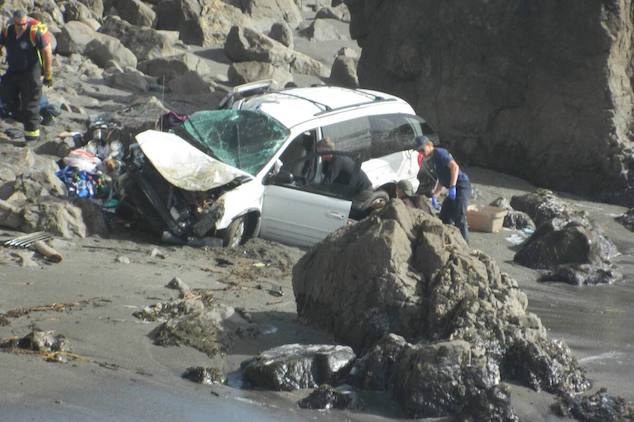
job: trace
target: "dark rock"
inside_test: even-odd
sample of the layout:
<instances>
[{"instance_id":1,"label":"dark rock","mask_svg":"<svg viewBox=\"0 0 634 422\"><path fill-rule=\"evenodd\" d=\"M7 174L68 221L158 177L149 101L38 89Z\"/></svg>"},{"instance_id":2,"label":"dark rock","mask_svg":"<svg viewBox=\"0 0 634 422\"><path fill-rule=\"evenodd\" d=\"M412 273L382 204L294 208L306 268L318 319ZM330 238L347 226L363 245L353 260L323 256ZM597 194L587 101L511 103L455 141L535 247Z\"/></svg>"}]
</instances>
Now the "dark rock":
<instances>
[{"instance_id":1,"label":"dark rock","mask_svg":"<svg viewBox=\"0 0 634 422\"><path fill-rule=\"evenodd\" d=\"M344 346L291 344L274 348L264 352L258 356L241 364L243 376L252 386L279 391L289 391L304 388L315 388L323 383L335 384L346 376L352 363L356 357L351 348Z\"/></svg>"},{"instance_id":2,"label":"dark rock","mask_svg":"<svg viewBox=\"0 0 634 422\"><path fill-rule=\"evenodd\" d=\"M207 47L214 47L223 46L230 28L234 25L246 25L253 26L253 23L249 17L242 13L240 9L220 1L215 1L202 4L195 0L163 0L156 7L157 17L157 28L178 31L180 40L187 44L199 45ZM266 27L259 30L266 31L272 23L268 23Z\"/></svg>"},{"instance_id":3,"label":"dark rock","mask_svg":"<svg viewBox=\"0 0 634 422\"><path fill-rule=\"evenodd\" d=\"M157 29L177 31L191 22L196 21L201 14L202 8L199 2L195 0L163 0L158 3L156 7L157 17L157 21L156 25Z\"/></svg>"},{"instance_id":4,"label":"dark rock","mask_svg":"<svg viewBox=\"0 0 634 422\"><path fill-rule=\"evenodd\" d=\"M138 66L139 70L148 75L156 77L161 84L165 84L189 71L197 72L201 75L205 75L209 73L209 67L201 58L194 54L190 53L183 53L167 57L163 57L141 61Z\"/></svg>"},{"instance_id":5,"label":"dark rock","mask_svg":"<svg viewBox=\"0 0 634 422\"><path fill-rule=\"evenodd\" d=\"M521 247L514 256L514 261L520 264L531 268L544 270L543 281L558 280L577 285L604 283L610 284L620 277L614 265L609 262L610 255L606 251L611 250L611 244L606 245L607 240L586 221L563 221L555 218L541 225Z\"/></svg>"},{"instance_id":6,"label":"dark rock","mask_svg":"<svg viewBox=\"0 0 634 422\"><path fill-rule=\"evenodd\" d=\"M81 209L71 204L64 200L53 198L40 199L35 203L29 203L24 206L23 215L24 220L22 225L21 230L25 232L46 231L54 235L69 239L76 236L81 237L86 237L86 227L83 220Z\"/></svg>"},{"instance_id":7,"label":"dark rock","mask_svg":"<svg viewBox=\"0 0 634 422\"><path fill-rule=\"evenodd\" d=\"M223 373L217 368L194 367L190 367L183 373L182 377L196 383L207 385L220 384L225 384L226 379Z\"/></svg>"},{"instance_id":8,"label":"dark rock","mask_svg":"<svg viewBox=\"0 0 634 422\"><path fill-rule=\"evenodd\" d=\"M559 394L581 392L587 390L591 385L585 376L583 369L579 367L578 363L568 347L562 341L553 341L545 343L530 342L526 339L518 339L508 350L501 366L501 372L504 379L516 381L529 386L537 391L543 390Z\"/></svg>"},{"instance_id":9,"label":"dark rock","mask_svg":"<svg viewBox=\"0 0 634 422\"><path fill-rule=\"evenodd\" d=\"M479 372L468 374L456 369L454 378L461 376L467 390L471 390L475 401L462 390L443 390L454 398L429 413L454 412L461 407L457 403L479 403L490 399L501 405L504 401L494 400L500 393L490 389L497 386L492 368L513 362L514 372L502 371L502 379L512 379L512 374L532 374L519 379L524 385L556 392L564 390L580 391L587 387L584 375L568 349L550 340L538 317L526 311L527 299L514 280L502 273L496 263L482 252L471 250L455 227L445 225L428 211L408 208L400 201L392 201L385 208L366 219L333 233L306 253L293 268L293 285L299 319L332 332L338 342L350 345L360 354L370 349L383 337L378 351L361 357L351 374L351 380L364 388L394 389L392 377L402 368L398 380L409 380L408 371L441 371L430 366L426 370L417 356L430 356L445 349L437 344L450 341L456 363L469 349L473 362L482 362ZM409 414L428 414L423 389L445 388L418 384L426 376L412 377L408 389L394 395ZM491 414L504 414L504 410L486 402L481 409L494 409ZM486 380L479 391L472 388L478 379ZM460 340L466 342L464 347L453 343ZM397 341L391 334L404 338Z\"/></svg>"},{"instance_id":10,"label":"dark rock","mask_svg":"<svg viewBox=\"0 0 634 422\"><path fill-rule=\"evenodd\" d=\"M44 331L36 329L24 337L20 339L17 344L18 348L39 352L64 352L70 350L69 343L63 335L55 335L55 331Z\"/></svg>"},{"instance_id":11,"label":"dark rock","mask_svg":"<svg viewBox=\"0 0 634 422\"><path fill-rule=\"evenodd\" d=\"M191 293L191 288L184 282L178 277L174 277L166 286L167 288L179 290L181 297L184 297Z\"/></svg>"},{"instance_id":12,"label":"dark rock","mask_svg":"<svg viewBox=\"0 0 634 422\"><path fill-rule=\"evenodd\" d=\"M634 420L634 408L632 404L621 397L615 397L608 394L606 388L602 388L592 395L576 395L566 394L559 399L559 402L553 405L553 410L558 416L565 417L571 417L577 420L587 422L618 422L628 420Z\"/></svg>"},{"instance_id":13,"label":"dark rock","mask_svg":"<svg viewBox=\"0 0 634 422\"><path fill-rule=\"evenodd\" d=\"M619 2L579 4L573 0L561 2L515 0L491 2L485 7L473 2L426 2L358 0L345 0L351 14L350 34L363 47L358 70L361 85L394 93L407 99L443 137L443 141L461 163L470 163L516 175L542 186L593 195L611 192L622 193L629 187L630 200L634 200L634 167L629 138L634 116L631 112L634 96L630 79L630 48L628 42L634 33L629 4ZM590 116L579 123L579 115ZM469 92L469 99L465 102L464 92Z\"/></svg>"},{"instance_id":14,"label":"dark rock","mask_svg":"<svg viewBox=\"0 0 634 422\"><path fill-rule=\"evenodd\" d=\"M268 36L273 39L287 47L293 49L294 47L294 42L292 29L285 23L278 23L273 24L269 32Z\"/></svg>"},{"instance_id":15,"label":"dark rock","mask_svg":"<svg viewBox=\"0 0 634 422\"><path fill-rule=\"evenodd\" d=\"M303 19L296 1L292 0L239 0L239 6L243 13L249 15L252 19L256 30L262 31L269 27L276 22L286 22L291 28L295 28L300 24Z\"/></svg>"},{"instance_id":16,"label":"dark rock","mask_svg":"<svg viewBox=\"0 0 634 422\"><path fill-rule=\"evenodd\" d=\"M298 406L301 408L310 409L329 409L333 408L338 409L346 409L352 407L354 399L352 392L341 392L329 385L321 385L316 389L311 394L298 402Z\"/></svg>"},{"instance_id":17,"label":"dark rock","mask_svg":"<svg viewBox=\"0 0 634 422\"><path fill-rule=\"evenodd\" d=\"M135 92L147 92L152 84L157 84L155 79L144 74L135 68L130 67L128 66L122 67L115 65L109 68L105 75L105 79L109 86Z\"/></svg>"},{"instance_id":18,"label":"dark rock","mask_svg":"<svg viewBox=\"0 0 634 422\"><path fill-rule=\"evenodd\" d=\"M538 190L534 193L514 196L511 199L510 204L513 209L527 213L533 220L538 227L554 218L558 218L563 220L578 219L587 219L587 213L573 208L549 191L545 190Z\"/></svg>"},{"instance_id":19,"label":"dark rock","mask_svg":"<svg viewBox=\"0 0 634 422\"><path fill-rule=\"evenodd\" d=\"M410 417L436 417L462 414L480 420L490 420L509 421L517 420L510 405L510 397L503 387L499 386L500 374L496 361L487 357L481 349L475 348L465 341L460 340L430 344L410 344L401 337L392 334L385 337L356 362L351 372L350 379L354 385L364 389L377 390L389 390L394 398Z\"/></svg>"},{"instance_id":20,"label":"dark rock","mask_svg":"<svg viewBox=\"0 0 634 422\"><path fill-rule=\"evenodd\" d=\"M58 42L57 46L56 53L64 55L70 55L74 53L83 54L87 45L95 38L95 31L88 25L79 21L71 21L63 26L57 38Z\"/></svg>"},{"instance_id":21,"label":"dark rock","mask_svg":"<svg viewBox=\"0 0 634 422\"><path fill-rule=\"evenodd\" d=\"M156 14L152 8L140 0L114 0L113 4L117 10L120 16L133 25L139 26L152 27L156 22Z\"/></svg>"},{"instance_id":22,"label":"dark rock","mask_svg":"<svg viewBox=\"0 0 634 422\"><path fill-rule=\"evenodd\" d=\"M503 227L520 230L525 230L530 232L534 232L536 228L535 224L532 220L529 215L521 211L511 210L507 212L504 218Z\"/></svg>"},{"instance_id":23,"label":"dark rock","mask_svg":"<svg viewBox=\"0 0 634 422\"><path fill-rule=\"evenodd\" d=\"M101 18L103 15L104 9L103 0L79 0L79 1L90 9L97 18Z\"/></svg>"},{"instance_id":24,"label":"dark rock","mask_svg":"<svg viewBox=\"0 0 634 422\"><path fill-rule=\"evenodd\" d=\"M331 7L323 7L316 12L315 19L334 19L339 20L343 22L350 22L350 13L345 3L340 5Z\"/></svg>"},{"instance_id":25,"label":"dark rock","mask_svg":"<svg viewBox=\"0 0 634 422\"><path fill-rule=\"evenodd\" d=\"M85 23L92 19L97 18L97 15L88 7L81 2L67 2L65 5L63 14L65 22L78 21Z\"/></svg>"},{"instance_id":26,"label":"dark rock","mask_svg":"<svg viewBox=\"0 0 634 422\"><path fill-rule=\"evenodd\" d=\"M634 208L632 208L622 215L615 218L615 220L624 225L628 230L633 231L634 231Z\"/></svg>"},{"instance_id":27,"label":"dark rock","mask_svg":"<svg viewBox=\"0 0 634 422\"><path fill-rule=\"evenodd\" d=\"M283 68L275 66L269 63L251 61L249 62L232 63L228 70L228 79L231 85L236 85L267 79L271 79L279 86L284 86L289 82L293 81L293 76L289 71Z\"/></svg>"},{"instance_id":28,"label":"dark rock","mask_svg":"<svg viewBox=\"0 0 634 422\"><path fill-rule=\"evenodd\" d=\"M356 58L340 55L338 55L335 59L332 66L330 77L330 84L346 87L353 88L359 87L359 83L356 70L358 60Z\"/></svg>"},{"instance_id":29,"label":"dark rock","mask_svg":"<svg viewBox=\"0 0 634 422\"><path fill-rule=\"evenodd\" d=\"M178 33L174 32L160 31L147 27L137 27L123 20L116 16L108 16L100 27L99 32L116 38L128 49L134 54L138 61L149 60L173 55L175 50L173 48L174 43L178 41ZM119 63L123 66L126 63Z\"/></svg>"},{"instance_id":30,"label":"dark rock","mask_svg":"<svg viewBox=\"0 0 634 422\"><path fill-rule=\"evenodd\" d=\"M108 62L113 61L122 66L136 67L137 63L137 59L133 53L128 49L116 38L100 33L98 38L94 39L86 45L85 51L85 55L93 61L97 65L103 68L107 67Z\"/></svg>"},{"instance_id":31,"label":"dark rock","mask_svg":"<svg viewBox=\"0 0 634 422\"><path fill-rule=\"evenodd\" d=\"M233 26L227 36L224 46L224 51L228 58L233 62L244 62L253 61L269 63L281 67L288 67L298 73L324 77L329 75L329 71L322 63L303 54L290 49L282 44L265 35L259 33L252 29L247 27Z\"/></svg>"},{"instance_id":32,"label":"dark rock","mask_svg":"<svg viewBox=\"0 0 634 422\"><path fill-rule=\"evenodd\" d=\"M516 262L531 268L543 270L543 281L558 280L577 285L586 284L611 283L620 277L610 260L617 252L615 245L608 239L600 228L593 224L586 212L575 209L557 197L551 191L538 191L534 193L512 197L511 206L515 209L525 212L535 221L537 229L528 240L524 242L514 258Z\"/></svg>"},{"instance_id":33,"label":"dark rock","mask_svg":"<svg viewBox=\"0 0 634 422\"><path fill-rule=\"evenodd\" d=\"M79 198L73 202L81 211L83 219L86 229L87 235L106 235L109 231L105 216L101 204L88 198Z\"/></svg>"},{"instance_id":34,"label":"dark rock","mask_svg":"<svg viewBox=\"0 0 634 422\"><path fill-rule=\"evenodd\" d=\"M203 94L210 93L212 90L211 84L204 80L199 73L190 70L185 72L184 73L173 78L166 84L172 93L180 95Z\"/></svg>"},{"instance_id":35,"label":"dark rock","mask_svg":"<svg viewBox=\"0 0 634 422\"><path fill-rule=\"evenodd\" d=\"M341 32L327 20L323 19L317 19L312 21L310 25L302 31L302 34L312 41L331 41L335 40L348 39L349 35Z\"/></svg>"}]
</instances>

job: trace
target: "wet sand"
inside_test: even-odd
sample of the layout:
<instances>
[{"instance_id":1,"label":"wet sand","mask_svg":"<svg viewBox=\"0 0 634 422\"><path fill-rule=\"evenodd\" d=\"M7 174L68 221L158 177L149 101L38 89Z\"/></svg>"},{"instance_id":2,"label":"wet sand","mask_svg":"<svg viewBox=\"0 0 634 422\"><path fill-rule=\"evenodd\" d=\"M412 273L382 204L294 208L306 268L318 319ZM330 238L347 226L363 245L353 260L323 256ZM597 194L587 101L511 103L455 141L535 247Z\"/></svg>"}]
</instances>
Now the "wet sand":
<instances>
[{"instance_id":1,"label":"wet sand","mask_svg":"<svg viewBox=\"0 0 634 422\"><path fill-rule=\"evenodd\" d=\"M0 338L26 335L33 326L63 334L69 339L72 351L83 358L67 363L48 363L38 356L0 352L0 420L220 420L267 420L370 421L403 420L397 409L382 394L366 397L367 409L359 411L310 411L298 409L295 402L309 392L280 393L243 390L229 386L203 386L180 378L185 369L192 366L216 366L228 374L238 369L241 361L263 350L286 343L332 343L330 335L297 323L290 279L290 266L303 251L258 240L244 249L233 251L160 245L134 232L135 239L103 239L95 237L71 241L57 240L53 243L65 257L60 264L48 264L36 258L37 267L21 268L4 248L0 250L0 311L56 303L81 303L63 312L47 311L9 319L11 324L0 328ZM577 203L589 211L623 253L616 260L625 278L611 286L577 287L559 283L538 283L535 271L514 264L510 230L494 234L473 233L471 245L493 256L502 268L518 281L529 298L529 309L539 315L552 337L566 340L597 387L606 386L611 393L634 400L634 342L629 323L634 318L634 235L612 219L625 208L583 201ZM214 289L218 302L245 308L268 334L236 341L228 355L212 359L191 347L155 346L147 334L159 324L140 321L131 314L149 304L177 297L177 292L164 287L176 275L193 288ZM509 197L533 189L521 180L480 169L467 169L480 196L473 201L483 205L498 196ZM523 421L562 421L548 411L554 397L513 386L513 403ZM269 293L280 285L284 294L280 298ZM150 256L155 247L167 257ZM121 255L130 259L129 265L116 261ZM216 258L226 259L234 265L220 265ZM1 232L0 238L12 237L10 232Z\"/></svg>"}]
</instances>

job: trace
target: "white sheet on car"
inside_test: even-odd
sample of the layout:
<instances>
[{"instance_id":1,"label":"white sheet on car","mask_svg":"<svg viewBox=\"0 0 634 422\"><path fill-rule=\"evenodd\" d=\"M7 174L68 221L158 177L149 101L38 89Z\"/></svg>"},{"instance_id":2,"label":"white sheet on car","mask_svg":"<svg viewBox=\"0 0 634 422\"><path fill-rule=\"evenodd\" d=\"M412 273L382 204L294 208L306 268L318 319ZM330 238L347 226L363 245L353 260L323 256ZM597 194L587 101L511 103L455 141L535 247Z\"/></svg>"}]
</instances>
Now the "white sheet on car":
<instances>
[{"instance_id":1,"label":"white sheet on car","mask_svg":"<svg viewBox=\"0 0 634 422\"><path fill-rule=\"evenodd\" d=\"M147 130L135 136L143 152L157 170L168 182L177 187L189 191L205 191L228 183L239 176L253 177L247 173L214 159L196 148L175 134L153 130Z\"/></svg>"}]
</instances>

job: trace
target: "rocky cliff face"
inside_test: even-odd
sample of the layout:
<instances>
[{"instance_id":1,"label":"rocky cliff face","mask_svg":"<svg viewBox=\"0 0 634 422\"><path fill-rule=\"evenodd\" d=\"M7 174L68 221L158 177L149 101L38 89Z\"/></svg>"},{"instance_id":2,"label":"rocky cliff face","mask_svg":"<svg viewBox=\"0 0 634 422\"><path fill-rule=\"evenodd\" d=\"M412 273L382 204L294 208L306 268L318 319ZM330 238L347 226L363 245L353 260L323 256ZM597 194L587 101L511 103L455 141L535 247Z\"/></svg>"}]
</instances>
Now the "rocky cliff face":
<instances>
[{"instance_id":1,"label":"rocky cliff face","mask_svg":"<svg viewBox=\"0 0 634 422\"><path fill-rule=\"evenodd\" d=\"M631 82L632 72L633 4L631 0L608 0L585 2L570 0L496 0L460 1L403 0L396 2L377 0L346 0L352 16L351 34L363 48L358 70L360 83L364 86L390 91L409 100L420 114L431 122L439 133L442 144L448 146L463 162L490 167L526 178L539 185L588 194L595 194L624 202L633 201L634 163L631 140L633 95Z\"/></svg>"}]
</instances>

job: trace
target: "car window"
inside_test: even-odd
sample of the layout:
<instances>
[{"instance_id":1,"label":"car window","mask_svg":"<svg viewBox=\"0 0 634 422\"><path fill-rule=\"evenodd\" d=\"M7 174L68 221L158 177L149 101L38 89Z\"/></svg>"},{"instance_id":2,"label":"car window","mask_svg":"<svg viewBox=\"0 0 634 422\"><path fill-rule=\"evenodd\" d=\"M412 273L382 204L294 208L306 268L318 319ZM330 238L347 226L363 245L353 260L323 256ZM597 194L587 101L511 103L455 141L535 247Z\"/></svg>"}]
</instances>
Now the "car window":
<instances>
[{"instance_id":1,"label":"car window","mask_svg":"<svg viewBox=\"0 0 634 422\"><path fill-rule=\"evenodd\" d=\"M305 183L314 179L316 169L317 169L319 157L314 154L317 137L317 130L311 130L303 133L294 139L286 148L280 157L282 165L281 170L290 173L294 177L296 181L303 181Z\"/></svg>"},{"instance_id":2,"label":"car window","mask_svg":"<svg viewBox=\"0 0 634 422\"><path fill-rule=\"evenodd\" d=\"M271 159L289 136L289 131L279 122L266 114L244 110L226 109L228 110L201 111L195 113L174 132L184 137L202 151L223 162L253 175L257 174Z\"/></svg>"},{"instance_id":3,"label":"car window","mask_svg":"<svg viewBox=\"0 0 634 422\"><path fill-rule=\"evenodd\" d=\"M384 115L369 116L369 120L371 131L372 146L370 152L371 158L375 158L397 152L414 148L414 138L423 134L429 136L433 141L436 136L430 125L418 116L403 114L390 114Z\"/></svg>"},{"instance_id":4,"label":"car window","mask_svg":"<svg viewBox=\"0 0 634 422\"><path fill-rule=\"evenodd\" d=\"M323 136L331 139L334 143L337 151L347 152L359 158L361 158L364 151L369 151L371 147L371 135L369 118L366 116L347 120L322 127Z\"/></svg>"},{"instance_id":5,"label":"car window","mask_svg":"<svg viewBox=\"0 0 634 422\"><path fill-rule=\"evenodd\" d=\"M424 134L428 136L433 140L437 138L430 125L418 116L399 113L397 114L373 115L352 119L322 127L324 137L329 137L335 144L336 150L352 154L359 162L414 148L414 137Z\"/></svg>"}]
</instances>

